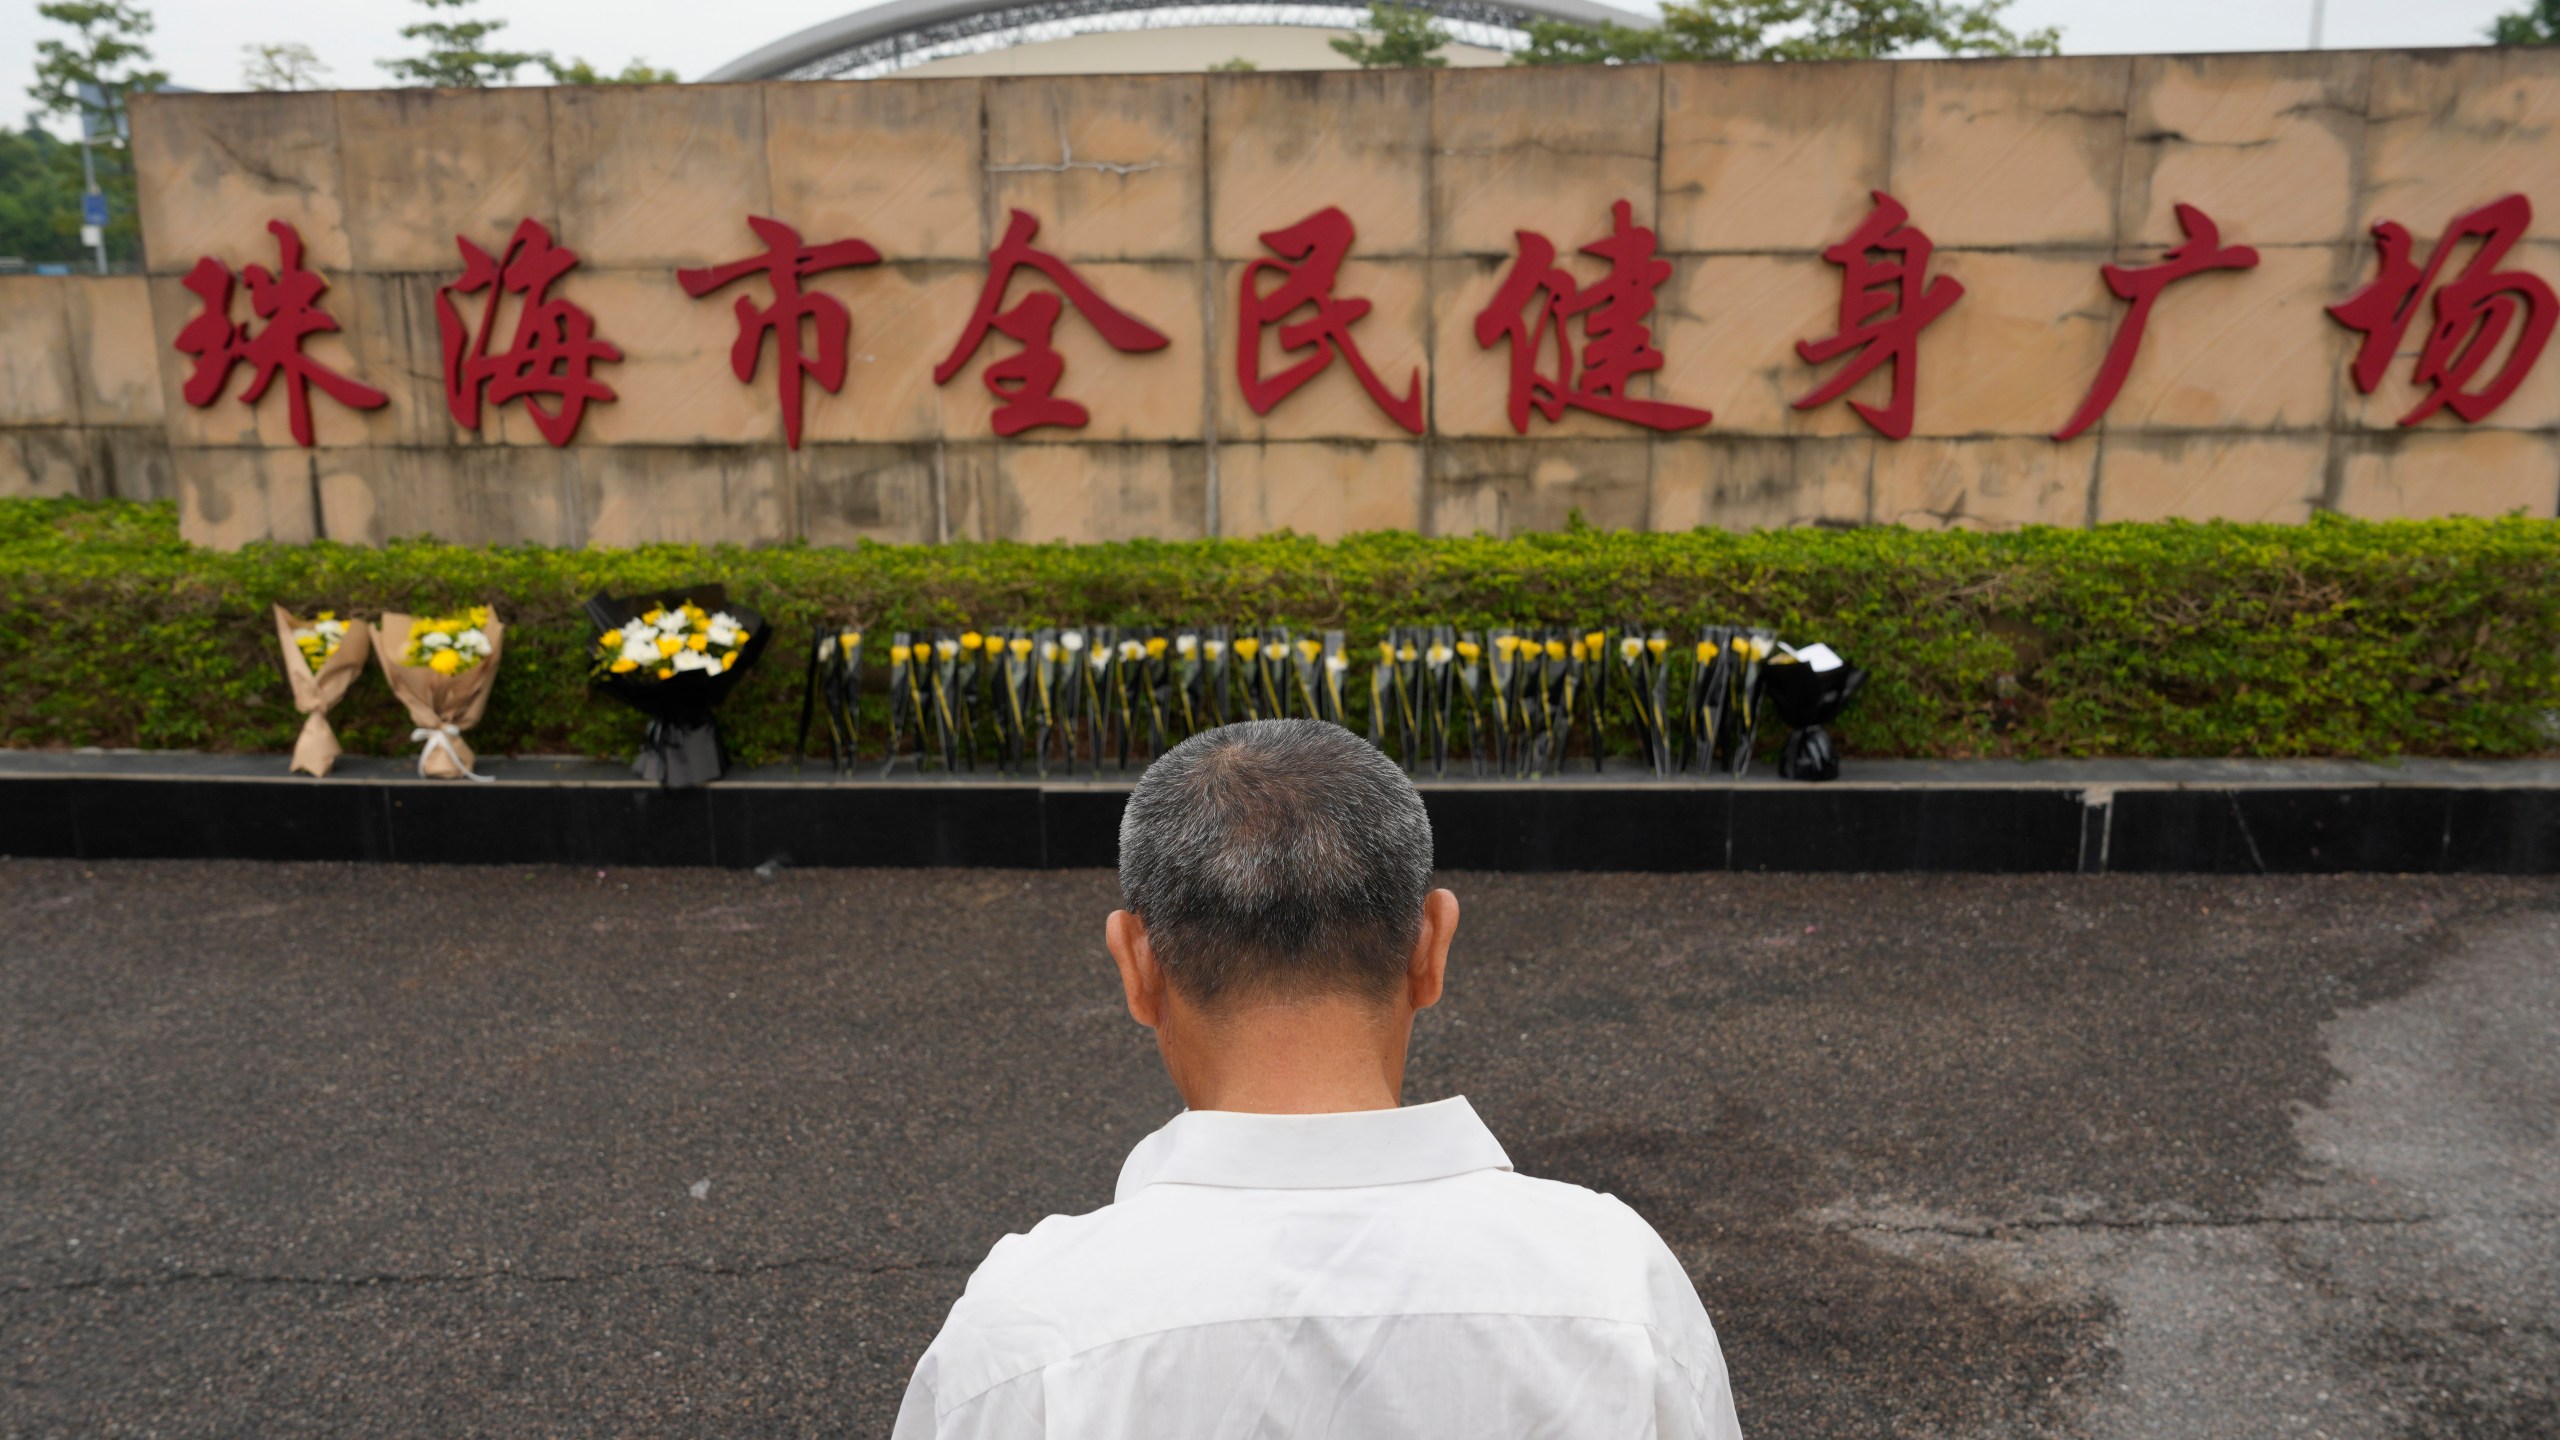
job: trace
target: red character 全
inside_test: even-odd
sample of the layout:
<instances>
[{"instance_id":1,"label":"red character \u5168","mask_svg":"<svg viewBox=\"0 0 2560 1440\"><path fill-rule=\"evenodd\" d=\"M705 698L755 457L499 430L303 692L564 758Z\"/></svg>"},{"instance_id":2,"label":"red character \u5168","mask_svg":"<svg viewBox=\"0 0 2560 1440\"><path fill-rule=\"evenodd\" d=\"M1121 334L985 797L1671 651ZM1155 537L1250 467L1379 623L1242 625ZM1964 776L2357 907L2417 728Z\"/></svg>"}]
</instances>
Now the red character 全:
<instances>
[{"instance_id":1,"label":"red character \u5168","mask_svg":"<svg viewBox=\"0 0 2560 1440\"><path fill-rule=\"evenodd\" d=\"M547 228L529 217L520 223L501 256L494 257L465 237L456 241L465 262L463 276L437 290L436 309L446 394L453 419L465 429L479 429L483 402L494 407L522 397L542 438L557 448L573 438L589 401L614 401L616 392L592 376L595 364L622 360L618 347L596 338L594 317L576 303L551 297L548 289L578 263L577 255L555 244ZM513 338L502 353L488 353L503 295L521 297ZM477 328L468 327L452 299L455 295L487 294Z\"/></svg>"},{"instance_id":2,"label":"red character \u5168","mask_svg":"<svg viewBox=\"0 0 2560 1440\"><path fill-rule=\"evenodd\" d=\"M2459 274L2434 291L2434 317L2415 364L2414 379L2430 392L2397 423L2411 427L2442 408L2473 424L2493 413L2523 382L2551 335L2560 312L2551 286L2529 272L2494 269L2530 228L2531 203L2519 192L2457 217L2433 250L2423 271L2411 261L2412 237L2404 226L2387 220L2372 228L2379 252L2378 274L2365 288L2328 310L2340 322L2365 334L2350 373L2360 392L2371 394L2382 380L2421 301L2458 245L2476 236L2480 245ZM2517 333L2505 364L2481 390L2467 388L2497 352L2512 327Z\"/></svg>"},{"instance_id":3,"label":"red character \u5168","mask_svg":"<svg viewBox=\"0 0 2560 1440\"><path fill-rule=\"evenodd\" d=\"M1883 191L1872 191L1873 209L1848 238L1822 251L1825 259L1844 270L1838 334L1816 341L1799 341L1796 348L1805 362L1818 365L1856 349L1857 353L1813 393L1792 403L1797 410L1810 409L1837 398L1884 363L1892 363L1895 372L1889 402L1881 409L1853 400L1850 408L1880 433L1895 439L1908 438L1915 408L1919 333L1964 294L1964 287L1950 276L1926 276L1934 245L1918 227L1909 226L1907 209Z\"/></svg>"},{"instance_id":4,"label":"red character \u5168","mask_svg":"<svg viewBox=\"0 0 2560 1440\"><path fill-rule=\"evenodd\" d=\"M1051 341L1062 306L1058 294L1034 291L1008 310L1002 307L1014 272L1025 265L1047 276L1112 348L1127 353L1155 351L1170 343L1165 336L1111 305L1058 257L1032 247L1040 223L1027 212L1013 209L1003 241L990 253L988 278L962 336L933 373L937 385L945 384L969 363L992 329L1022 343L1023 350L986 367L982 382L1002 402L993 415L993 429L1004 437L1041 425L1083 427L1090 418L1085 406L1055 395L1064 362Z\"/></svg>"},{"instance_id":5,"label":"red character \u5168","mask_svg":"<svg viewBox=\"0 0 2560 1440\"><path fill-rule=\"evenodd\" d=\"M209 256L201 258L181 283L203 301L204 308L176 335L175 349L198 358L181 392L191 406L207 408L219 398L235 366L246 364L254 372L240 399L253 407L277 377L284 377L291 434L306 449L315 443L308 388L313 385L352 410L371 410L387 405L387 395L328 368L302 353L303 343L313 335L337 332L341 326L318 302L329 287L317 273L302 267L303 243L295 228L282 220L268 222L279 249L279 270L272 272L254 263L243 271L254 315L264 322L255 332L229 318L235 278L228 266Z\"/></svg>"},{"instance_id":6,"label":"red character \u5168","mask_svg":"<svg viewBox=\"0 0 2560 1440\"><path fill-rule=\"evenodd\" d=\"M1262 233L1260 242L1286 259L1255 259L1246 265L1241 276L1237 365L1241 393L1256 414L1267 415L1279 402L1325 369L1339 354L1375 403L1408 432L1419 434L1425 429L1418 367L1403 397L1396 397L1374 371L1349 329L1373 309L1366 299L1339 299L1333 294L1340 268L1355 239L1353 223L1339 208L1327 207L1288 227ZM1283 352L1311 349L1315 352L1270 377L1261 372L1262 339L1266 328L1275 326ZM1266 293L1260 288L1257 277L1268 270L1284 277ZM1287 316L1313 306L1313 316L1290 324Z\"/></svg>"},{"instance_id":7,"label":"red character \u5168","mask_svg":"<svg viewBox=\"0 0 2560 1440\"><path fill-rule=\"evenodd\" d=\"M1532 408L1554 422L1569 406L1664 432L1697 428L1713 420L1709 411L1625 394L1625 387L1638 374L1661 369L1666 361L1643 321L1655 306L1655 290L1672 275L1670 263L1656 259L1656 236L1649 228L1633 225L1630 203L1622 199L1613 204L1613 232L1580 251L1610 262L1607 276L1585 288L1555 262L1555 245L1537 232L1516 231L1519 254L1496 294L1474 321L1475 334L1484 349L1508 341L1511 371L1507 414L1517 433L1527 434ZM1577 359L1567 322L1580 317L1585 342ZM1551 338L1556 367L1551 375L1538 367Z\"/></svg>"},{"instance_id":8,"label":"red character \u5168","mask_svg":"<svg viewBox=\"0 0 2560 1440\"><path fill-rule=\"evenodd\" d=\"M2180 203L2173 208L2187 240L2167 251L2160 263L2135 269L2107 263L2101 273L2112 292L2132 305L2112 341L2091 389L2068 423L2051 437L2057 441L2069 440L2096 422L2117 397L2138 352L2151 310L2169 283L2211 270L2255 268L2259 254L2249 246L2221 247L2217 225L2199 209Z\"/></svg>"},{"instance_id":9,"label":"red character \u5168","mask_svg":"<svg viewBox=\"0 0 2560 1440\"><path fill-rule=\"evenodd\" d=\"M780 369L779 392L788 447L797 450L802 436L803 378L814 378L829 394L840 393L845 377L852 316L842 303L829 295L803 292L800 281L825 271L879 263L879 251L861 239L847 239L820 246L806 246L796 229L773 219L750 216L747 224L769 248L759 256L717 267L678 270L678 281L688 295L698 298L760 270L767 273L774 304L761 309L746 295L734 302L740 330L732 349L732 370L742 382L753 383L766 334L773 335ZM815 356L803 350L803 322L814 327Z\"/></svg>"}]
</instances>

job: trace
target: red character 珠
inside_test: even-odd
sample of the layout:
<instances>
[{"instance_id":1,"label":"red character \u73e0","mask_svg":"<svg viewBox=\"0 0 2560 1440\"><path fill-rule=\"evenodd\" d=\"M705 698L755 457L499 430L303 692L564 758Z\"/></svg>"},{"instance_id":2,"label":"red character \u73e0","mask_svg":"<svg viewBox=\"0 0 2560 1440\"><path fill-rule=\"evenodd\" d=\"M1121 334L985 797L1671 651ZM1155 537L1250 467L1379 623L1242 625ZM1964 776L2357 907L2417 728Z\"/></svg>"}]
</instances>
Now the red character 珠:
<instances>
[{"instance_id":1,"label":"red character \u73e0","mask_svg":"<svg viewBox=\"0 0 2560 1440\"><path fill-rule=\"evenodd\" d=\"M1537 232L1517 231L1518 257L1495 295L1473 323L1481 347L1508 341L1511 372L1507 414L1517 433L1527 434L1532 408L1554 422L1569 406L1664 432L1697 428L1713 420L1708 410L1626 395L1625 388L1637 374L1661 369L1665 363L1644 321L1655 305L1655 290L1671 277L1672 265L1656 258L1656 236L1649 228L1633 225L1630 203L1621 199L1613 204L1613 232L1580 252L1609 261L1607 276L1585 288L1556 263L1555 245ZM1580 317L1585 341L1577 358L1567 322ZM1553 374L1541 370L1538 363L1551 338L1555 364Z\"/></svg>"},{"instance_id":2,"label":"red character \u73e0","mask_svg":"<svg viewBox=\"0 0 2560 1440\"><path fill-rule=\"evenodd\" d=\"M592 375L595 364L623 359L617 346L595 338L595 318L575 303L550 297L549 288L578 263L577 255L555 244L547 228L529 217L520 223L501 255L494 257L465 237L456 241L465 262L463 276L437 290L436 309L447 402L455 421L465 429L479 429L482 408L523 398L539 432L551 446L563 446L574 436L589 401L614 401L615 392ZM521 300L513 337L503 353L488 353L502 298L511 293ZM467 326L452 297L486 292L477 329ZM546 409L540 396L555 402Z\"/></svg>"},{"instance_id":3,"label":"red character \u73e0","mask_svg":"<svg viewBox=\"0 0 2560 1440\"><path fill-rule=\"evenodd\" d=\"M175 349L198 357L181 393L191 406L207 408L219 398L235 366L248 364L253 376L239 398L253 407L280 374L285 382L291 434L306 449L315 443L308 389L312 384L351 409L372 410L388 404L386 395L304 356L301 345L313 335L335 332L341 327L317 302L329 287L317 273L302 267L303 242L291 224L271 220L267 227L278 243L279 269L273 273L254 263L243 270L253 312L263 323L254 332L229 318L235 278L228 266L211 257L201 257L182 283L202 300L204 308L176 335Z\"/></svg>"},{"instance_id":4,"label":"red character \u73e0","mask_svg":"<svg viewBox=\"0 0 2560 1440\"><path fill-rule=\"evenodd\" d=\"M2249 246L2221 247L2216 224L2200 210L2182 203L2173 208L2187 240L2167 251L2160 263L2135 269L2107 263L2101 273L2112 292L2132 306L2113 338L2093 386L2068 423L2052 436L2057 442L2071 439L2096 422L2117 397L2138 352L2151 310L2169 283L2211 270L2255 268L2260 258Z\"/></svg>"},{"instance_id":5,"label":"red character \u73e0","mask_svg":"<svg viewBox=\"0 0 2560 1440\"><path fill-rule=\"evenodd\" d=\"M1425 428L1418 367L1403 397L1396 397L1372 369L1349 328L1373 309L1366 299L1337 299L1333 293L1339 271L1355 240L1353 221L1338 208L1327 207L1288 227L1262 233L1259 240L1286 260L1256 259L1246 265L1241 276L1237 365L1242 395L1257 415L1266 415L1283 399L1324 370L1339 353L1374 402L1409 433L1421 434ZM1313 348L1313 353L1272 376L1261 372L1262 338L1267 327L1278 326L1280 347L1285 353ZM1266 293L1256 278L1267 269L1284 277ZM1305 307L1313 307L1314 315L1292 323L1286 318Z\"/></svg>"},{"instance_id":6,"label":"red character \u73e0","mask_svg":"<svg viewBox=\"0 0 2560 1440\"><path fill-rule=\"evenodd\" d=\"M2397 423L2411 427L2442 408L2473 424L2487 417L2520 386L2551 336L2560 312L2552 287L2532 273L2494 269L2531 226L2531 203L2519 192L2457 217L2436 245L2423 271L2411 261L2412 237L2404 226L2387 220L2372 228L2380 254L2377 277L2345 302L2328 307L2338 321L2365 334L2350 373L2360 392L2372 394L2389 368L2400 341L2449 257L2463 242L2477 237L2480 245L2459 274L2434 290L2433 321L2415 363L2414 378L2430 392ZM2517 333L2505 364L2480 390L2466 388L2500 349L2511 327Z\"/></svg>"},{"instance_id":7,"label":"red character \u73e0","mask_svg":"<svg viewBox=\"0 0 2560 1440\"><path fill-rule=\"evenodd\" d=\"M1041 290L1030 294L1009 309L1002 308L1014 271L1027 265L1045 275L1107 343L1126 354L1164 349L1168 338L1108 303L1060 258L1032 247L1039 221L1016 208L1002 242L990 253L988 278L962 336L933 373L937 386L945 383L967 366L992 329L1022 343L1022 351L987 366L982 382L1001 402L993 415L993 430L1004 437L1041 425L1083 427L1090 418L1084 406L1055 394L1064 364L1051 339L1062 307L1058 295Z\"/></svg>"},{"instance_id":8,"label":"red character \u73e0","mask_svg":"<svg viewBox=\"0 0 2560 1440\"><path fill-rule=\"evenodd\" d=\"M1797 410L1810 409L1837 398L1885 362L1895 369L1889 401L1882 409L1853 400L1850 407L1875 430L1893 439L1909 437L1915 408L1919 333L1964 294L1964 287L1950 276L1926 277L1934 245L1918 227L1909 226L1907 209L1883 191L1872 191L1874 208L1849 237L1823 251L1824 258L1844 270L1838 334L1816 341L1799 341L1796 348L1804 362L1818 365L1854 350L1859 352L1812 394L1792 403Z\"/></svg>"},{"instance_id":9,"label":"red character \u73e0","mask_svg":"<svg viewBox=\"0 0 2560 1440\"><path fill-rule=\"evenodd\" d=\"M779 392L788 446L796 451L802 435L803 377L814 378L829 394L840 393L845 377L852 316L842 303L829 295L803 292L800 281L824 271L878 263L882 257L873 246L857 238L808 247L794 228L773 219L750 216L747 224L769 248L759 256L717 267L678 270L677 279L688 295L698 298L759 270L767 273L774 304L760 309L749 296L734 302L740 331L732 350L732 370L742 382L753 383L766 334L774 337L780 371ZM815 356L803 351L803 322L814 325Z\"/></svg>"}]
</instances>

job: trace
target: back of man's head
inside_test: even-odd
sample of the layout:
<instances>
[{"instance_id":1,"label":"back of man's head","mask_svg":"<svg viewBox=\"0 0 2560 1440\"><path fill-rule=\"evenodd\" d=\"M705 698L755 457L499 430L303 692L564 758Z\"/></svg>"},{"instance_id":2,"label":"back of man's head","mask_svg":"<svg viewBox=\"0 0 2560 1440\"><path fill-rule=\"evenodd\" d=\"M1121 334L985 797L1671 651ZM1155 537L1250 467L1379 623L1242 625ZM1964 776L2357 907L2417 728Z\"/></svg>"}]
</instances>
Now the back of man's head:
<instances>
[{"instance_id":1,"label":"back of man's head","mask_svg":"<svg viewBox=\"0 0 2560 1440\"><path fill-rule=\"evenodd\" d=\"M1265 720L1228 725L1189 738L1157 759L1136 783L1120 824L1120 878L1126 907L1138 916L1169 982L1191 1001L1211 1008L1240 999L1291 999L1341 995L1383 1001L1399 991L1421 930L1432 865L1432 834L1421 799L1408 778L1380 752L1337 725L1313 720Z\"/></svg>"}]
</instances>

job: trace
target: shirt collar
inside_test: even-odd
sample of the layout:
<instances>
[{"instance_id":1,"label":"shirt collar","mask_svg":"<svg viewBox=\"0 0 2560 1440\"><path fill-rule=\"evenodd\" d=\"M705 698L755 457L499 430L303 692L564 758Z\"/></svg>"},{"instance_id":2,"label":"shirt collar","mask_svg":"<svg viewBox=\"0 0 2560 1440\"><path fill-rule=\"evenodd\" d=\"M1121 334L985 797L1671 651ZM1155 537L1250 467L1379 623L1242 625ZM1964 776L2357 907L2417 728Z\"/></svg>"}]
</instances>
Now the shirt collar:
<instances>
[{"instance_id":1,"label":"shirt collar","mask_svg":"<svg viewBox=\"0 0 2560 1440\"><path fill-rule=\"evenodd\" d=\"M1511 1169L1508 1157L1463 1096L1400 1109L1296 1115L1187 1110L1137 1144L1123 1166L1114 1199L1125 1202L1150 1184L1173 1183L1261 1189L1344 1188L1410 1183L1485 1169Z\"/></svg>"}]
</instances>

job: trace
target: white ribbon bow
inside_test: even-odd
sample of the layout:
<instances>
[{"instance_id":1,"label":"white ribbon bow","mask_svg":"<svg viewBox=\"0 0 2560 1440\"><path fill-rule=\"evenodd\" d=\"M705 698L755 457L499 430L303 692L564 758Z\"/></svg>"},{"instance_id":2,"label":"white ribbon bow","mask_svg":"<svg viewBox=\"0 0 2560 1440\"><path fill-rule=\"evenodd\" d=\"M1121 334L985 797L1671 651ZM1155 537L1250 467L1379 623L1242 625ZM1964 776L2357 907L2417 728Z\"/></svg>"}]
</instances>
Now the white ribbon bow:
<instances>
[{"instance_id":1,"label":"white ribbon bow","mask_svg":"<svg viewBox=\"0 0 2560 1440\"><path fill-rule=\"evenodd\" d=\"M465 762L455 744L461 734L457 727L449 724L440 727L414 729L410 738L425 745L419 759L420 778L427 778L427 760L440 747L465 779L480 783L492 783L496 777L479 774Z\"/></svg>"}]
</instances>

